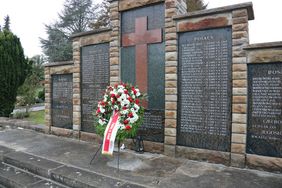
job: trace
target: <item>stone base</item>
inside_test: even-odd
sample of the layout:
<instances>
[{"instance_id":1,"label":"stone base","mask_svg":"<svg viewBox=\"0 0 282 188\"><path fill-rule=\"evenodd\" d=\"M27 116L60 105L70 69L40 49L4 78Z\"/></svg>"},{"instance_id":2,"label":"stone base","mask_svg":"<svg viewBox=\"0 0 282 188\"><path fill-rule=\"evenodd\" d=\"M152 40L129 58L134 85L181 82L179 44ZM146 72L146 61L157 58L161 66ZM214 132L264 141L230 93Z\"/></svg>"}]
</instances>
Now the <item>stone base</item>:
<instances>
[{"instance_id":1,"label":"stone base","mask_svg":"<svg viewBox=\"0 0 282 188\"><path fill-rule=\"evenodd\" d=\"M69 129L60 128L56 127L51 127L51 129L50 134L57 135L55 136L60 136L70 138L79 139L79 133L78 131L74 131Z\"/></svg>"},{"instance_id":2,"label":"stone base","mask_svg":"<svg viewBox=\"0 0 282 188\"><path fill-rule=\"evenodd\" d=\"M205 161L209 162L222 164L227 165L229 165L230 153L228 152L223 152L210 150L204 149L193 148L181 146L176 146L176 157L181 157L193 160L201 161Z\"/></svg>"},{"instance_id":3,"label":"stone base","mask_svg":"<svg viewBox=\"0 0 282 188\"><path fill-rule=\"evenodd\" d=\"M265 170L275 172L282 172L282 158L278 158L262 156L257 155L247 154L246 159L246 165L251 168L262 170Z\"/></svg>"},{"instance_id":4,"label":"stone base","mask_svg":"<svg viewBox=\"0 0 282 188\"><path fill-rule=\"evenodd\" d=\"M245 154L239 154L231 153L231 163L230 165L234 167L244 168L245 166Z\"/></svg>"}]
</instances>

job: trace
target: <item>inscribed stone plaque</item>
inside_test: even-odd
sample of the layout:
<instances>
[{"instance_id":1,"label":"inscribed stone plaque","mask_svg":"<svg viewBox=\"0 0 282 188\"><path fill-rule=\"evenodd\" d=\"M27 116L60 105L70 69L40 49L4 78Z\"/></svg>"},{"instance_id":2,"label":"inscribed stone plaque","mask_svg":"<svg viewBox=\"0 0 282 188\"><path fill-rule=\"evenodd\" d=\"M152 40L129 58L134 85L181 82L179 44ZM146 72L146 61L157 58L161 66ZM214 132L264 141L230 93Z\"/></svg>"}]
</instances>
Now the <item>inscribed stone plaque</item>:
<instances>
[{"instance_id":1,"label":"inscribed stone plaque","mask_svg":"<svg viewBox=\"0 0 282 188\"><path fill-rule=\"evenodd\" d=\"M231 28L222 28L199 31L187 32L179 35L179 102L178 123L177 144L192 147L200 148L223 151L230 151L230 137L231 115L231 59L232 55L231 32Z\"/></svg>"},{"instance_id":2,"label":"inscribed stone plaque","mask_svg":"<svg viewBox=\"0 0 282 188\"><path fill-rule=\"evenodd\" d=\"M52 99L51 104L52 122L52 126L69 129L72 129L73 123L73 78L72 74L62 74L60 75L52 75Z\"/></svg>"},{"instance_id":3,"label":"inscribed stone plaque","mask_svg":"<svg viewBox=\"0 0 282 188\"><path fill-rule=\"evenodd\" d=\"M81 74L82 80L81 84L82 96L82 125L81 130L87 132L95 132L94 123L95 125L95 119L93 114L97 107L98 101L102 99L103 94L109 84L109 43L104 43L102 44L92 45L90 46L82 47L81 52L82 56L81 63L82 61L81 70Z\"/></svg>"},{"instance_id":4,"label":"inscribed stone plaque","mask_svg":"<svg viewBox=\"0 0 282 188\"><path fill-rule=\"evenodd\" d=\"M142 134L145 140L160 142L164 142L164 119L165 97L165 46L163 34L164 22L164 4L157 4L155 5L136 9L123 12L121 20L122 30L121 66L121 78L123 82L130 83L134 85L138 85L138 83L142 83L142 88L145 84L146 92L148 95L148 100L147 109L144 117L144 121L140 128L139 133ZM138 69L140 65L145 67ZM140 75L140 71L145 73ZM133 40L124 40L129 38ZM127 37L130 35L135 37ZM144 80L147 80L144 85Z\"/></svg>"},{"instance_id":5,"label":"inscribed stone plaque","mask_svg":"<svg viewBox=\"0 0 282 188\"><path fill-rule=\"evenodd\" d=\"M272 63L268 64L249 64L248 67L248 120L247 149L247 153L255 154L274 157L282 157L282 63Z\"/></svg>"}]
</instances>

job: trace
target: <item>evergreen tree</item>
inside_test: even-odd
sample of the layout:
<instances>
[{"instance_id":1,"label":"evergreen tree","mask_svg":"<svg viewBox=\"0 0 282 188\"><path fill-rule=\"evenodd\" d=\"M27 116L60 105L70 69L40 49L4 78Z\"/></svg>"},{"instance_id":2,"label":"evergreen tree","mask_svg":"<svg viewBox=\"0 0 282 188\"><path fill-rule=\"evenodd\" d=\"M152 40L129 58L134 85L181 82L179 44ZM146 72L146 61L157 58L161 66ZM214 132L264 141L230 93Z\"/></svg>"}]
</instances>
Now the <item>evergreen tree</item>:
<instances>
[{"instance_id":1,"label":"evergreen tree","mask_svg":"<svg viewBox=\"0 0 282 188\"><path fill-rule=\"evenodd\" d=\"M57 61L67 61L72 59L72 41L68 38L73 34L90 30L92 28L88 25L96 20L99 14L100 9L98 4L93 4L92 0L66 0L64 4L64 8L62 12L58 16L60 17L56 23L48 25L45 25L48 37L47 39L40 39L44 54L48 57L48 60L52 62Z\"/></svg>"},{"instance_id":2,"label":"evergreen tree","mask_svg":"<svg viewBox=\"0 0 282 188\"><path fill-rule=\"evenodd\" d=\"M8 14L4 19L4 29L8 30L9 32L10 30L10 18Z\"/></svg>"},{"instance_id":3,"label":"evergreen tree","mask_svg":"<svg viewBox=\"0 0 282 188\"><path fill-rule=\"evenodd\" d=\"M194 11L206 9L208 4L206 4L202 1L204 0L187 0L187 10L188 12L192 12Z\"/></svg>"},{"instance_id":4,"label":"evergreen tree","mask_svg":"<svg viewBox=\"0 0 282 188\"><path fill-rule=\"evenodd\" d=\"M30 69L28 62L24 55L23 49L19 38L11 32L6 29L0 32L0 116L8 117L13 110L16 100L18 86L19 87L22 85Z\"/></svg>"}]
</instances>

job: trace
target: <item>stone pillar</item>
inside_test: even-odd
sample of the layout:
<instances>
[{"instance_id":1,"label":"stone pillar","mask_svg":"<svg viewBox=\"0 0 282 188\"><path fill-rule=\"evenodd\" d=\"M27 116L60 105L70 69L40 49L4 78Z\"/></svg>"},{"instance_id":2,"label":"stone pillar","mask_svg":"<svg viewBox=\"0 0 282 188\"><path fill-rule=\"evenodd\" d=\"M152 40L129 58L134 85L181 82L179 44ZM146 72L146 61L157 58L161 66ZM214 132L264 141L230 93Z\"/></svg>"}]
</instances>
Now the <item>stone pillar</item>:
<instances>
[{"instance_id":1,"label":"stone pillar","mask_svg":"<svg viewBox=\"0 0 282 188\"><path fill-rule=\"evenodd\" d=\"M177 38L176 25L174 19L173 21L173 16L176 16L177 14L181 14L186 12L186 4L184 0L166 0L165 3L165 62L165 121L165 130L164 153L169 156L175 156L175 151L177 127L177 66L178 62L177 51Z\"/></svg>"},{"instance_id":2,"label":"stone pillar","mask_svg":"<svg viewBox=\"0 0 282 188\"><path fill-rule=\"evenodd\" d=\"M113 0L112 0L110 6L110 22L112 29L110 41L110 85L113 85L119 82L120 80L120 34L120 25L119 6L119 1Z\"/></svg>"},{"instance_id":3,"label":"stone pillar","mask_svg":"<svg viewBox=\"0 0 282 188\"><path fill-rule=\"evenodd\" d=\"M78 40L74 40L73 43L73 61L74 65L73 72L73 130L76 131L80 131L81 129L81 91L80 84L81 80L80 70L81 66L80 59L81 59L80 52L80 44Z\"/></svg>"},{"instance_id":4,"label":"stone pillar","mask_svg":"<svg viewBox=\"0 0 282 188\"><path fill-rule=\"evenodd\" d=\"M44 68L45 80L44 86L45 88L45 124L49 129L49 133L51 129L51 82L50 67L46 67Z\"/></svg>"},{"instance_id":5,"label":"stone pillar","mask_svg":"<svg viewBox=\"0 0 282 188\"><path fill-rule=\"evenodd\" d=\"M232 99L232 126L231 149L231 166L240 167L245 167L246 136L247 120L247 64L246 53L243 48L249 44L248 21L248 13L247 9L240 9L232 11L232 31L232 63L233 61L232 70L233 74L232 75L233 90L232 91L233 96Z\"/></svg>"}]
</instances>

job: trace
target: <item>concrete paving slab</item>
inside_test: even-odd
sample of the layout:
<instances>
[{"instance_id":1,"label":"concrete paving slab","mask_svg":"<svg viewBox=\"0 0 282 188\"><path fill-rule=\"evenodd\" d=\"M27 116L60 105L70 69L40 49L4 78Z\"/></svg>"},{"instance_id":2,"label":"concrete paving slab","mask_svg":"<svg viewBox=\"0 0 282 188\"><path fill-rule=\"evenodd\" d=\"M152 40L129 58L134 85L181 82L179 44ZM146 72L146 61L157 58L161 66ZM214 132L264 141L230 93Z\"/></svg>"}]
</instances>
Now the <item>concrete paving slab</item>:
<instances>
[{"instance_id":1,"label":"concrete paving slab","mask_svg":"<svg viewBox=\"0 0 282 188\"><path fill-rule=\"evenodd\" d=\"M15 151L11 149L0 145L0 161L3 161L3 156L8 153Z\"/></svg>"},{"instance_id":2,"label":"concrete paving slab","mask_svg":"<svg viewBox=\"0 0 282 188\"><path fill-rule=\"evenodd\" d=\"M79 169L71 167L64 166L53 171L51 171L51 178L56 181L62 183L71 187L81 187L81 188L85 187L102 188L100 187L107 188L120 187L127 183L126 182L122 180L114 179L115 178L105 176ZM128 184L129 186L133 184Z\"/></svg>"},{"instance_id":3,"label":"concrete paving slab","mask_svg":"<svg viewBox=\"0 0 282 188\"><path fill-rule=\"evenodd\" d=\"M184 159L166 157L158 154L153 155L149 153L139 154L126 150L120 153L121 168L119 172L116 165L117 152L115 152L113 157L99 155L91 166L89 163L98 146L90 143L43 134L28 130L9 129L4 131L0 132L0 145L31 154L42 158L56 161L64 164L76 169L80 169L109 177L113 177L124 182L125 184L119 186L126 186L127 183L131 184L137 183L134 186L142 185L148 187L163 187L172 188L177 187L186 188L208 188L212 187L229 188L237 187L244 188L278 188L282 188L282 174L277 174L246 169L240 169L232 168L222 165L191 161ZM72 182L75 177L76 172L70 168L64 171L65 175L69 170L73 175L66 177ZM63 172L57 171L59 174Z\"/></svg>"},{"instance_id":4,"label":"concrete paving slab","mask_svg":"<svg viewBox=\"0 0 282 188\"><path fill-rule=\"evenodd\" d=\"M48 174L50 170L60 167L63 164L41 158L36 156L21 152L11 152L13 153L9 153L4 156L4 162L10 164L19 168L28 170L28 171L41 176L48 178L49 176Z\"/></svg>"},{"instance_id":5,"label":"concrete paving slab","mask_svg":"<svg viewBox=\"0 0 282 188\"><path fill-rule=\"evenodd\" d=\"M1 163L0 166L0 181L5 186L10 187L23 188L28 187L28 186L37 182L41 181L41 179L32 175L25 173L22 172L14 168Z\"/></svg>"},{"instance_id":6,"label":"concrete paving slab","mask_svg":"<svg viewBox=\"0 0 282 188\"><path fill-rule=\"evenodd\" d=\"M29 188L68 188L68 187L55 184L49 181L43 180L39 182L29 186Z\"/></svg>"}]
</instances>

